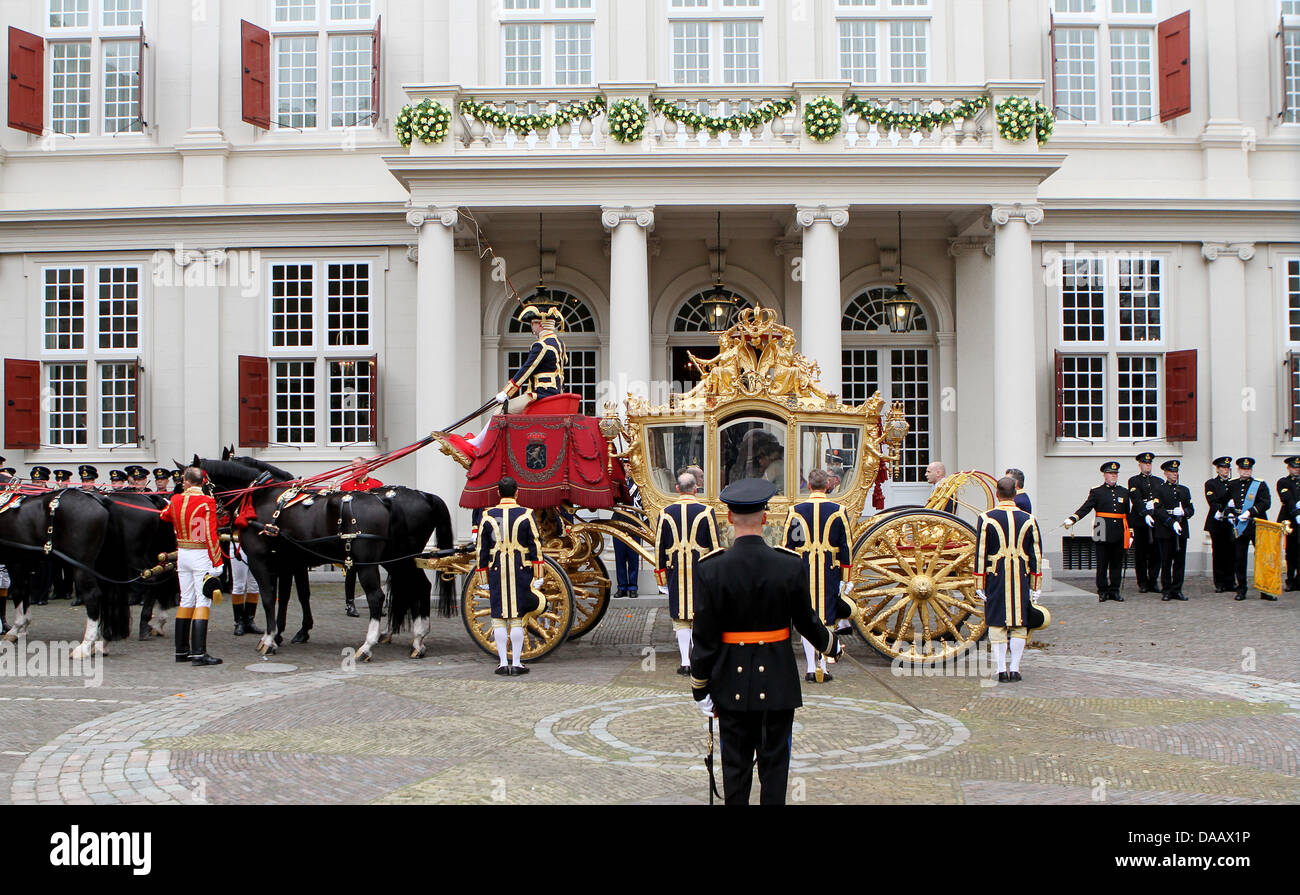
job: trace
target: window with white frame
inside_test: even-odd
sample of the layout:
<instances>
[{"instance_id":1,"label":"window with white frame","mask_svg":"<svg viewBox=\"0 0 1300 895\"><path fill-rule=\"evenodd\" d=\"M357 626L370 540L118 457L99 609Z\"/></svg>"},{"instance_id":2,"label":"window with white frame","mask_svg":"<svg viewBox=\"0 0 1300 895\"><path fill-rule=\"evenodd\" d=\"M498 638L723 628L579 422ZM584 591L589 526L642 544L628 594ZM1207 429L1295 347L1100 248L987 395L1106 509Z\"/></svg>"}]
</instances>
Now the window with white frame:
<instances>
[{"instance_id":1,"label":"window with white frame","mask_svg":"<svg viewBox=\"0 0 1300 895\"><path fill-rule=\"evenodd\" d=\"M836 7L839 59L839 76L857 83L889 83L900 84L923 83L930 81L931 55L931 0L838 0Z\"/></svg>"},{"instance_id":2,"label":"window with white frame","mask_svg":"<svg viewBox=\"0 0 1300 895\"><path fill-rule=\"evenodd\" d=\"M1057 405L1061 438L1093 442L1157 440L1163 436L1163 365L1167 323L1164 316L1167 305L1164 258L1147 252L1082 253L1058 259L1054 275L1059 285L1057 311Z\"/></svg>"},{"instance_id":3,"label":"window with white frame","mask_svg":"<svg viewBox=\"0 0 1300 895\"><path fill-rule=\"evenodd\" d=\"M671 78L674 84L753 84L762 80L762 31L763 5L761 0L670 0L669 13Z\"/></svg>"},{"instance_id":4,"label":"window with white frame","mask_svg":"<svg viewBox=\"0 0 1300 895\"><path fill-rule=\"evenodd\" d=\"M278 128L300 130L323 130L373 126L376 110L372 109L373 34L377 12L373 0L274 0L272 69L275 124Z\"/></svg>"},{"instance_id":5,"label":"window with white frame","mask_svg":"<svg viewBox=\"0 0 1300 895\"><path fill-rule=\"evenodd\" d=\"M590 416L597 416L597 386L601 379L599 363L601 343L595 316L585 302L575 294L559 289L551 289L551 300L555 302L564 318L559 334L568 356L563 391L581 395L581 413ZM503 383L518 371L526 359L534 340L530 327L523 325L514 313L507 324L501 342L504 363L501 378ZM525 299L524 304L530 303L530 297Z\"/></svg>"},{"instance_id":6,"label":"window with white frame","mask_svg":"<svg viewBox=\"0 0 1300 895\"><path fill-rule=\"evenodd\" d=\"M1289 440L1300 441L1300 258L1290 258L1282 260L1284 298L1286 310L1286 326L1288 349L1286 368L1286 381L1282 392L1288 396Z\"/></svg>"},{"instance_id":7,"label":"window with white frame","mask_svg":"<svg viewBox=\"0 0 1300 895\"><path fill-rule=\"evenodd\" d=\"M1281 73L1282 108L1280 119L1283 124L1300 124L1300 0L1281 0L1281 22L1279 34Z\"/></svg>"},{"instance_id":8,"label":"window with white frame","mask_svg":"<svg viewBox=\"0 0 1300 895\"><path fill-rule=\"evenodd\" d=\"M138 405L139 355L141 344L141 267L129 264L49 266L41 270L44 444L62 447L110 448L139 445Z\"/></svg>"},{"instance_id":9,"label":"window with white frame","mask_svg":"<svg viewBox=\"0 0 1300 895\"><path fill-rule=\"evenodd\" d=\"M374 405L373 308L373 266L369 261L279 261L269 264L270 288L269 297L271 440L274 445L339 447L372 443L376 409Z\"/></svg>"},{"instance_id":10,"label":"window with white frame","mask_svg":"<svg viewBox=\"0 0 1300 895\"><path fill-rule=\"evenodd\" d=\"M144 0L47 0L46 35L48 46L48 120L54 133L76 136L111 135L143 132L140 105L141 48L140 31L144 18Z\"/></svg>"},{"instance_id":11,"label":"window with white frame","mask_svg":"<svg viewBox=\"0 0 1300 895\"><path fill-rule=\"evenodd\" d=\"M501 14L502 80L506 86L584 86L594 84L594 10L592 0L503 0Z\"/></svg>"},{"instance_id":12,"label":"window with white frame","mask_svg":"<svg viewBox=\"0 0 1300 895\"><path fill-rule=\"evenodd\" d=\"M1053 0L1054 27L1053 42L1055 99L1063 121L1090 123L1132 123L1150 121L1158 117L1156 19L1153 0Z\"/></svg>"}]
</instances>

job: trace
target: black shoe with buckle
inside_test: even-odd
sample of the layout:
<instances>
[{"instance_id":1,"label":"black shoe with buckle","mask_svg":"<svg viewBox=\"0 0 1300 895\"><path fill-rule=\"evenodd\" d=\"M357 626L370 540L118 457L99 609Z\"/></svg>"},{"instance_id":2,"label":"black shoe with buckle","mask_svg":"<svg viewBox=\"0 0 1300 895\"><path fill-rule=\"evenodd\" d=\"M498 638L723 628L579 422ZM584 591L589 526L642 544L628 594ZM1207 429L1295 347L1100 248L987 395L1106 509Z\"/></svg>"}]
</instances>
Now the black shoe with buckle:
<instances>
[{"instance_id":1,"label":"black shoe with buckle","mask_svg":"<svg viewBox=\"0 0 1300 895\"><path fill-rule=\"evenodd\" d=\"M1012 681L1008 672L999 672L997 676L997 681L1000 683L1006 683Z\"/></svg>"},{"instance_id":2,"label":"black shoe with buckle","mask_svg":"<svg viewBox=\"0 0 1300 895\"><path fill-rule=\"evenodd\" d=\"M355 618L359 617L359 614L356 608L354 601L347 601L345 605L345 612L348 617Z\"/></svg>"},{"instance_id":3,"label":"black shoe with buckle","mask_svg":"<svg viewBox=\"0 0 1300 895\"><path fill-rule=\"evenodd\" d=\"M1238 591L1233 599L1236 601L1244 601L1246 598L1246 593L1243 591Z\"/></svg>"},{"instance_id":4,"label":"black shoe with buckle","mask_svg":"<svg viewBox=\"0 0 1300 895\"><path fill-rule=\"evenodd\" d=\"M816 682L816 676L814 672L807 672L805 675L805 682Z\"/></svg>"},{"instance_id":5,"label":"black shoe with buckle","mask_svg":"<svg viewBox=\"0 0 1300 895\"><path fill-rule=\"evenodd\" d=\"M528 674L530 670L528 667L521 665L512 665L510 668L510 676L519 676Z\"/></svg>"},{"instance_id":6,"label":"black shoe with buckle","mask_svg":"<svg viewBox=\"0 0 1300 895\"><path fill-rule=\"evenodd\" d=\"M1124 602L1124 598L1120 594L1116 593L1111 595L1110 599L1116 602Z\"/></svg>"},{"instance_id":7,"label":"black shoe with buckle","mask_svg":"<svg viewBox=\"0 0 1300 895\"><path fill-rule=\"evenodd\" d=\"M501 665L496 668L494 673L497 675L506 676L510 675L510 666L506 665Z\"/></svg>"},{"instance_id":8,"label":"black shoe with buckle","mask_svg":"<svg viewBox=\"0 0 1300 895\"><path fill-rule=\"evenodd\" d=\"M690 673L690 667L687 665L680 665L677 671L677 675L688 676Z\"/></svg>"},{"instance_id":9,"label":"black shoe with buckle","mask_svg":"<svg viewBox=\"0 0 1300 895\"><path fill-rule=\"evenodd\" d=\"M1009 672L1009 682L1018 682L1022 681L1022 677L1020 671L1013 671Z\"/></svg>"},{"instance_id":10,"label":"black shoe with buckle","mask_svg":"<svg viewBox=\"0 0 1300 895\"><path fill-rule=\"evenodd\" d=\"M1261 593L1260 599L1274 602L1278 600L1277 596L1270 594Z\"/></svg>"}]
</instances>

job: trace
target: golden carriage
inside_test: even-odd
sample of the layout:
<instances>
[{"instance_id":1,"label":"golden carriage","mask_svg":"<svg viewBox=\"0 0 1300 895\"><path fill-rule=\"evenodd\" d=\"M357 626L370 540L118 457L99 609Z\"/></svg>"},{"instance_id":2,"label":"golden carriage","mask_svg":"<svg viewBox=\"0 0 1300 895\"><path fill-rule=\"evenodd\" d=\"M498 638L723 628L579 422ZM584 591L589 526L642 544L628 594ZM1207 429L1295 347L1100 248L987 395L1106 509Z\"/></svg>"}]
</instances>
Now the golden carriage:
<instances>
[{"instance_id":1,"label":"golden carriage","mask_svg":"<svg viewBox=\"0 0 1300 895\"><path fill-rule=\"evenodd\" d=\"M983 608L974 591L975 517L993 504L992 479L981 473L961 473L948 477L923 506L901 507L864 515L909 431L900 403L887 408L879 393L861 405L849 405L818 387L819 369L796 350L794 334L767 308L742 310L736 324L720 335L718 356L695 360L703 378L696 387L660 406L630 395L621 418L615 405L608 405L598 427L609 445L609 457L635 486L641 507L620 505L614 519L583 518L570 504L536 510L545 543L547 606L527 623L524 658L536 660L593 629L608 608L611 582L600 556L606 537L623 541L654 566L653 543L659 512L676 498L675 479L684 466L704 469L703 499L717 511L724 543L732 537L718 492L732 480L753 476L767 477L781 490L770 503L765 538L778 544L790 507L808 497L807 474L819 466L831 475L830 497L843 505L854 523L851 531L853 596L861 613L853 620L864 638L882 655L908 662L938 662L966 651L986 633ZM469 634L487 653L494 654L485 582L475 570L474 556L463 547L423 562L443 575L463 575L461 615ZM438 432L444 451L468 468L471 461Z\"/></svg>"}]
</instances>

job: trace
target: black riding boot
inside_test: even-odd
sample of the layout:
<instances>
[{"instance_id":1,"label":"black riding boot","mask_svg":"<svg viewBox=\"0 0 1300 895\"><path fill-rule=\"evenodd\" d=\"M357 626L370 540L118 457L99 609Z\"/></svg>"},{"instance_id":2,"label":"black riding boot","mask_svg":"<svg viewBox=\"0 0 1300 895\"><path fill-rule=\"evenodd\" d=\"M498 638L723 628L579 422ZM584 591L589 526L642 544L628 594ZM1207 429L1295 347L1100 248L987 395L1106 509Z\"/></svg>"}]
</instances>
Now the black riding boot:
<instances>
[{"instance_id":1,"label":"black riding boot","mask_svg":"<svg viewBox=\"0 0 1300 895\"><path fill-rule=\"evenodd\" d=\"M138 641L147 641L150 636L150 630L148 624L152 617L152 610L148 611L142 606L139 622L138 631Z\"/></svg>"},{"instance_id":2,"label":"black riding boot","mask_svg":"<svg viewBox=\"0 0 1300 895\"><path fill-rule=\"evenodd\" d=\"M175 661L179 663L190 661L191 655L190 645L192 618L182 618L178 616L174 621L175 639Z\"/></svg>"},{"instance_id":3,"label":"black riding boot","mask_svg":"<svg viewBox=\"0 0 1300 895\"><path fill-rule=\"evenodd\" d=\"M206 642L209 619L204 619L194 619L192 623L190 657L192 666L199 667L222 664L222 660L208 655L206 651Z\"/></svg>"},{"instance_id":4,"label":"black riding boot","mask_svg":"<svg viewBox=\"0 0 1300 895\"><path fill-rule=\"evenodd\" d=\"M257 610L260 603L256 600L247 600L244 605L244 632L248 634L261 635L265 633L264 630L256 626L255 621Z\"/></svg>"},{"instance_id":5,"label":"black riding boot","mask_svg":"<svg viewBox=\"0 0 1300 895\"><path fill-rule=\"evenodd\" d=\"M233 615L234 621L233 636L242 636L246 633L245 612L246 603L241 603L233 605Z\"/></svg>"}]
</instances>

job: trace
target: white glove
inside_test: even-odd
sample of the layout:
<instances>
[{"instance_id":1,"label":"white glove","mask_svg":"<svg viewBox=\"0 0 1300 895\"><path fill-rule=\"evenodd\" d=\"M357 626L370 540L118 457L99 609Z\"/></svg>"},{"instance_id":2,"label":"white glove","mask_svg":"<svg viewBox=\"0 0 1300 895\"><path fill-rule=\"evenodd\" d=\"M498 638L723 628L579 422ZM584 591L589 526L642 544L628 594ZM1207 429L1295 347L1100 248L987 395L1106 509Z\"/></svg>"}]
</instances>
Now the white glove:
<instances>
[{"instance_id":1,"label":"white glove","mask_svg":"<svg viewBox=\"0 0 1300 895\"><path fill-rule=\"evenodd\" d=\"M1070 530L1073 526L1075 524L1073 520L1067 519L1062 523L1062 527L1067 530Z\"/></svg>"},{"instance_id":2,"label":"white glove","mask_svg":"<svg viewBox=\"0 0 1300 895\"><path fill-rule=\"evenodd\" d=\"M1155 505L1155 500L1147 500L1145 503L1145 508L1149 511L1154 509Z\"/></svg>"},{"instance_id":3,"label":"white glove","mask_svg":"<svg viewBox=\"0 0 1300 895\"><path fill-rule=\"evenodd\" d=\"M1144 517L1146 525L1150 528L1154 528L1154 520L1152 516L1148 515Z\"/></svg>"},{"instance_id":4,"label":"white glove","mask_svg":"<svg viewBox=\"0 0 1300 895\"><path fill-rule=\"evenodd\" d=\"M976 589L976 595L981 602L985 602L987 599L985 592L981 589Z\"/></svg>"},{"instance_id":5,"label":"white glove","mask_svg":"<svg viewBox=\"0 0 1300 895\"><path fill-rule=\"evenodd\" d=\"M504 391L498 393L495 397L495 401L498 403L504 404L508 403L509 399L508 394Z\"/></svg>"},{"instance_id":6,"label":"white glove","mask_svg":"<svg viewBox=\"0 0 1300 895\"><path fill-rule=\"evenodd\" d=\"M1216 521L1221 521L1224 519L1224 515L1223 511L1217 511L1215 514Z\"/></svg>"},{"instance_id":7,"label":"white glove","mask_svg":"<svg viewBox=\"0 0 1300 895\"><path fill-rule=\"evenodd\" d=\"M1170 511L1172 515L1179 517L1186 515L1180 503L1174 509Z\"/></svg>"},{"instance_id":8,"label":"white glove","mask_svg":"<svg viewBox=\"0 0 1300 895\"><path fill-rule=\"evenodd\" d=\"M1182 528L1180 523L1174 521L1172 527L1176 535L1181 536L1183 532L1182 533Z\"/></svg>"},{"instance_id":9,"label":"white glove","mask_svg":"<svg viewBox=\"0 0 1300 895\"><path fill-rule=\"evenodd\" d=\"M1042 593L1041 590L1033 590L1030 595L1031 597L1031 602L1036 603L1040 601Z\"/></svg>"},{"instance_id":10,"label":"white glove","mask_svg":"<svg viewBox=\"0 0 1300 895\"><path fill-rule=\"evenodd\" d=\"M1239 521L1245 521L1251 518L1251 510L1243 510L1239 516Z\"/></svg>"},{"instance_id":11,"label":"white glove","mask_svg":"<svg viewBox=\"0 0 1300 895\"><path fill-rule=\"evenodd\" d=\"M853 581L842 581L840 587L840 593L846 596L852 593L854 586Z\"/></svg>"},{"instance_id":12,"label":"white glove","mask_svg":"<svg viewBox=\"0 0 1300 895\"><path fill-rule=\"evenodd\" d=\"M224 563L223 565L215 566L211 569L210 575L213 577L221 577L224 571Z\"/></svg>"},{"instance_id":13,"label":"white glove","mask_svg":"<svg viewBox=\"0 0 1300 895\"><path fill-rule=\"evenodd\" d=\"M1235 509L1235 501L1231 500L1226 504L1227 509Z\"/></svg>"},{"instance_id":14,"label":"white glove","mask_svg":"<svg viewBox=\"0 0 1300 895\"><path fill-rule=\"evenodd\" d=\"M706 696L703 700L699 701L697 705L703 714L707 717L711 718L715 716L715 710L713 701L711 696Z\"/></svg>"}]
</instances>

